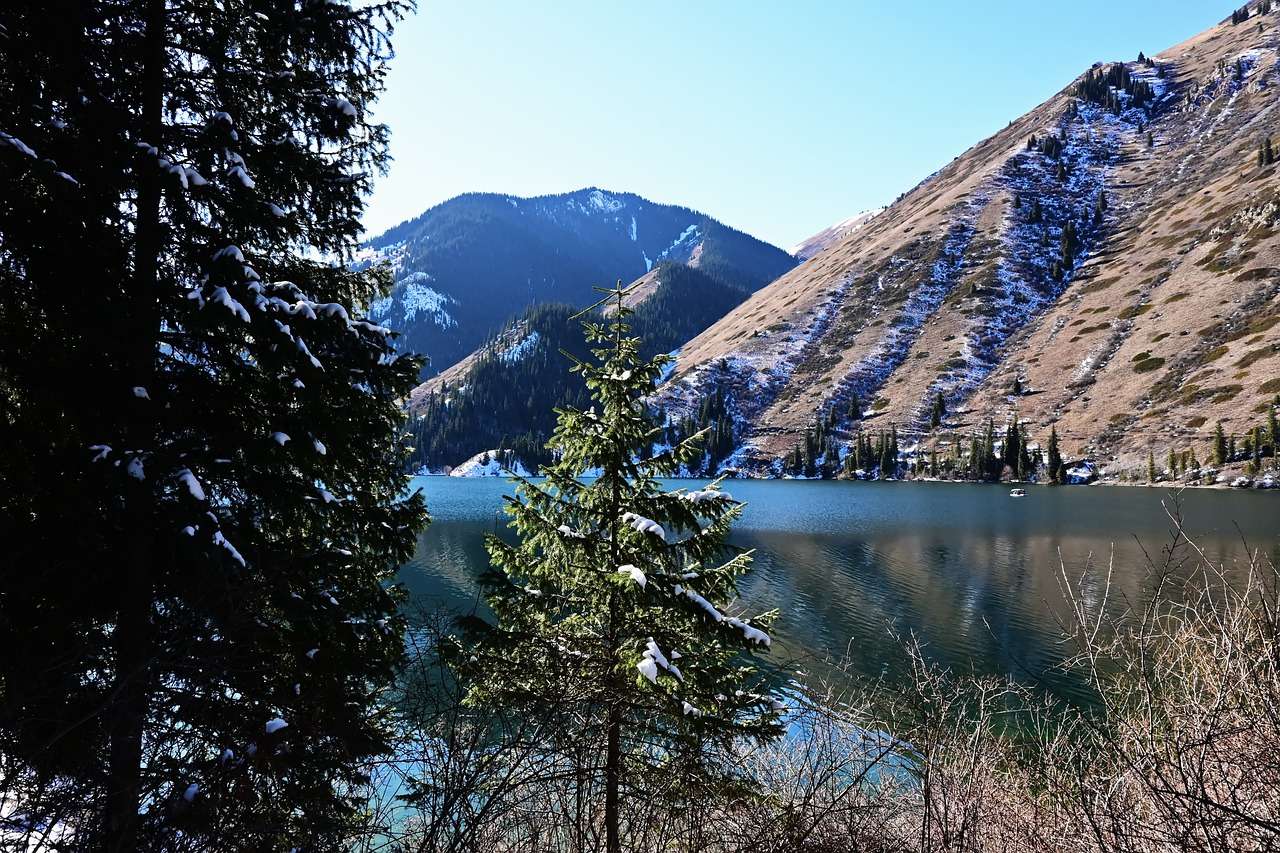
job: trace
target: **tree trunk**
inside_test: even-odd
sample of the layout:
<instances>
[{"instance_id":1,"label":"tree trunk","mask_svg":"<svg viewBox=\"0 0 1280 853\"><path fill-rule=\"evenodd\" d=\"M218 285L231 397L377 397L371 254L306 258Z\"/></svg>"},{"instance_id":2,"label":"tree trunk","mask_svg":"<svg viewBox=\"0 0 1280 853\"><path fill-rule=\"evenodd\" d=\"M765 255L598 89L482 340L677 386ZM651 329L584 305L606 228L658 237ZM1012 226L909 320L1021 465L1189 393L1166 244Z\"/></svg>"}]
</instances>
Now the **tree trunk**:
<instances>
[{"instance_id":1,"label":"tree trunk","mask_svg":"<svg viewBox=\"0 0 1280 853\"><path fill-rule=\"evenodd\" d=\"M620 738L621 728L621 716L617 706L612 705L609 712L607 738L605 814L606 832L606 845L607 853L622 853L619 831L619 795L621 752Z\"/></svg>"},{"instance_id":2,"label":"tree trunk","mask_svg":"<svg viewBox=\"0 0 1280 853\"><path fill-rule=\"evenodd\" d=\"M139 849L139 808L142 796L143 729L148 705L151 647L152 571L154 544L154 514L152 488L147 480L127 478L128 488L125 496L128 540L118 615L113 638L116 665L115 684L107 719L109 739L107 790L103 840L107 851L133 851ZM128 303L130 339L126 344L126 371L135 387L149 388L154 371L154 353L159 328L156 304L160 247L160 174L157 165L139 169L134 255L134 269ZM147 142L158 147L162 143L165 17L165 0L147 0L145 25L140 126ZM140 452L154 447L155 431L147 400L129 394L125 426L128 451Z\"/></svg>"}]
</instances>

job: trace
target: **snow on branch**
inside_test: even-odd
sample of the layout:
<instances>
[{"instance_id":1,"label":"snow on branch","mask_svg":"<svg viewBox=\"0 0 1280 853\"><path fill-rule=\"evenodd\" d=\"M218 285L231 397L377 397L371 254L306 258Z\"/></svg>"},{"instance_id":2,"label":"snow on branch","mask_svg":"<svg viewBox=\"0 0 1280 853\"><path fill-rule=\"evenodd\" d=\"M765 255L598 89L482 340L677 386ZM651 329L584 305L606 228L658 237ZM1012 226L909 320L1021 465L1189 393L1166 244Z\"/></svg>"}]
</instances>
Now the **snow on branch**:
<instances>
[{"instance_id":1,"label":"snow on branch","mask_svg":"<svg viewBox=\"0 0 1280 853\"><path fill-rule=\"evenodd\" d=\"M626 512L622 517L622 522L638 532L652 534L662 539L665 539L665 532L661 525L652 520L631 512Z\"/></svg>"},{"instance_id":2,"label":"snow on branch","mask_svg":"<svg viewBox=\"0 0 1280 853\"><path fill-rule=\"evenodd\" d=\"M712 603L695 591L682 585L677 585L672 589L677 596L683 595L703 610L716 622L726 624L741 631L746 640L767 647L771 647L771 639L768 634L737 617L725 617Z\"/></svg>"},{"instance_id":3,"label":"snow on branch","mask_svg":"<svg viewBox=\"0 0 1280 853\"><path fill-rule=\"evenodd\" d=\"M624 564L618 568L617 573L628 575L641 589L645 588L647 582L647 578L644 572L633 564Z\"/></svg>"}]
</instances>

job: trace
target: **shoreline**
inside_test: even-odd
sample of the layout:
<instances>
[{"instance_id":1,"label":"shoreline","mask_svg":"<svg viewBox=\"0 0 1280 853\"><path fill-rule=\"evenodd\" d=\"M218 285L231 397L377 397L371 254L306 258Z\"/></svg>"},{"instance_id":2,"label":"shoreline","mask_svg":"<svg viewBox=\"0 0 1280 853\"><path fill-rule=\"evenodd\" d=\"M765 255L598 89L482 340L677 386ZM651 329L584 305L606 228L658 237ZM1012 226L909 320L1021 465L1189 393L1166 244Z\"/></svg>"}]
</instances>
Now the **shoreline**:
<instances>
[{"instance_id":1,"label":"shoreline","mask_svg":"<svg viewBox=\"0 0 1280 853\"><path fill-rule=\"evenodd\" d=\"M1074 489L1101 488L1142 488L1178 491L1189 489L1248 493L1257 492L1261 493L1272 492L1280 494L1280 488L1261 488L1255 485L1244 487L1236 487L1226 483L1213 483L1207 484L1158 482L1154 483L1099 480L1086 484L1053 484L1031 481L996 482L926 478L872 479L782 477L734 476L725 475L724 481L862 483L977 485L1016 488L1036 487ZM464 480L509 480L513 478L507 474L457 475L432 472L409 474L410 478L434 478ZM715 476L673 476L661 478L665 480L705 483L720 479ZM529 479L539 479L540 475L534 474Z\"/></svg>"}]
</instances>

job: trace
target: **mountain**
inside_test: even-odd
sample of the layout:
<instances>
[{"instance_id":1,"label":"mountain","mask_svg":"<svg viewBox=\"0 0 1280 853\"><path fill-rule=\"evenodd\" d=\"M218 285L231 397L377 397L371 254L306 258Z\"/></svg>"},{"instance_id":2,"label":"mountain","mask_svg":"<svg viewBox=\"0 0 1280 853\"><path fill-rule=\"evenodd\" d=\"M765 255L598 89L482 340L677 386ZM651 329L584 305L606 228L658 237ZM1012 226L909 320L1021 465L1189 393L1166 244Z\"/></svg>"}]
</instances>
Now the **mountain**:
<instances>
[{"instance_id":1,"label":"mountain","mask_svg":"<svg viewBox=\"0 0 1280 853\"><path fill-rule=\"evenodd\" d=\"M1096 459L1110 471L1145 472L1149 451L1162 464L1169 451L1191 450L1208 459L1216 424L1238 437L1263 424L1280 384L1280 212L1274 132L1280 131L1278 14L1272 12L1235 25L1227 21L1155 57L1096 65L1038 107L963 153L873 218L758 292L683 347L675 371L654 398L673 417L688 416L715 396L724 400L733 423L731 466L762 476L784 472L783 461L821 423L836 453L860 432L898 427L904 446L917 441L946 450L992 420L1002 425L1015 415L1041 445L1055 426L1067 457ZM940 428L931 428L931 406L940 393L947 411ZM863 402L867 417L853 417L854 397Z\"/></svg>"},{"instance_id":2,"label":"mountain","mask_svg":"<svg viewBox=\"0 0 1280 853\"><path fill-rule=\"evenodd\" d=\"M819 232L790 248L790 253L800 261L806 261L865 225L872 218L884 210L880 208L860 212Z\"/></svg>"},{"instance_id":3,"label":"mountain","mask_svg":"<svg viewBox=\"0 0 1280 853\"><path fill-rule=\"evenodd\" d=\"M390 295L371 306L370 317L401 332L400 348L426 354L432 360L426 375L444 370L474 350L524 308L540 303L590 304L596 296L592 287L634 280L665 261L691 265L751 291L790 269L796 262L787 253L688 208L654 203L635 195L590 188L571 193L530 198L481 193L465 194L445 202L371 240L358 258L358 265L387 261L394 268L396 283Z\"/></svg>"},{"instance_id":4,"label":"mountain","mask_svg":"<svg viewBox=\"0 0 1280 853\"><path fill-rule=\"evenodd\" d=\"M493 447L513 451L514 458L531 468L550 460L544 446L555 424L554 406L571 405L586 408L590 400L579 376L570 373L565 351L582 361L590 357L576 308L559 302L530 307L470 355L415 389L410 402L415 448L412 467L441 472ZM716 275L699 267L665 261L633 283L626 301L634 311L629 325L642 338L645 356L668 352L702 331L749 296L750 280L724 279L724 268Z\"/></svg>"}]
</instances>

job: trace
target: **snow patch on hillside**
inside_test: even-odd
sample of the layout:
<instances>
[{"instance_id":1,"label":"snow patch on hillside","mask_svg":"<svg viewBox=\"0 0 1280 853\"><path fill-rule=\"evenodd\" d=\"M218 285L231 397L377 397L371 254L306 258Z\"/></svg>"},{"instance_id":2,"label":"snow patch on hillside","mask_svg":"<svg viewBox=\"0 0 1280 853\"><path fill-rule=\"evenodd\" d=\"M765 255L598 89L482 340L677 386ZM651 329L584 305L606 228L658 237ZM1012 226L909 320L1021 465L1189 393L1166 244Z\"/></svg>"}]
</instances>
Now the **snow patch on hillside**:
<instances>
[{"instance_id":1,"label":"snow patch on hillside","mask_svg":"<svg viewBox=\"0 0 1280 853\"><path fill-rule=\"evenodd\" d=\"M361 246L354 254L351 265L352 269L358 271L363 270L384 262L390 265L393 275L398 275L402 268L407 252L407 248L404 240L379 248L373 248L369 246Z\"/></svg>"},{"instance_id":2,"label":"snow patch on hillside","mask_svg":"<svg viewBox=\"0 0 1280 853\"><path fill-rule=\"evenodd\" d=\"M397 286L399 290L398 298L402 308L402 320L406 325L412 323L420 313L426 316L441 329L446 329L456 325L456 322L446 309L447 305L456 303L455 299L426 285L433 279L430 275L422 272L415 272L401 280Z\"/></svg>"},{"instance_id":3,"label":"snow patch on hillside","mask_svg":"<svg viewBox=\"0 0 1280 853\"><path fill-rule=\"evenodd\" d=\"M603 212L615 212L621 209L625 206L625 201L609 195L598 189L593 189L588 196L588 203L593 209Z\"/></svg>"},{"instance_id":4,"label":"snow patch on hillside","mask_svg":"<svg viewBox=\"0 0 1280 853\"><path fill-rule=\"evenodd\" d=\"M681 262L687 261L699 241L700 235L700 230L696 224L691 224L676 238L670 246L658 255L657 260L673 260Z\"/></svg>"},{"instance_id":5,"label":"snow patch on hillside","mask_svg":"<svg viewBox=\"0 0 1280 853\"><path fill-rule=\"evenodd\" d=\"M525 477L533 476L521 460L508 450L490 449L476 454L450 471L450 477L493 477L514 475Z\"/></svg>"},{"instance_id":6,"label":"snow patch on hillside","mask_svg":"<svg viewBox=\"0 0 1280 853\"><path fill-rule=\"evenodd\" d=\"M877 215L886 209L882 207L859 212L819 232L789 248L788 252L801 261L808 260L866 225Z\"/></svg>"},{"instance_id":7,"label":"snow patch on hillside","mask_svg":"<svg viewBox=\"0 0 1280 853\"><path fill-rule=\"evenodd\" d=\"M518 363L528 357L537 346L540 340L540 335L538 331L534 330L517 342L508 347L499 354L499 359L507 364Z\"/></svg>"},{"instance_id":8,"label":"snow patch on hillside","mask_svg":"<svg viewBox=\"0 0 1280 853\"><path fill-rule=\"evenodd\" d=\"M916 426L926 427L935 395L941 393L949 407L965 399L995 370L1011 337L1054 305L1106 233L1108 214L1100 221L1082 214L1095 211L1099 197L1106 192L1108 176L1125 143L1141 144L1139 127L1144 127L1149 116L1140 109L1126 109L1118 116L1093 103L1077 100L1075 117L1063 116L1050 132L1065 138L1060 158L1054 159L1036 150L1022 150L1010 157L984 188L986 195L1002 192L1022 202L1019 206L1008 205L1001 224L992 280L976 282L981 288L963 303L970 312L969 328L960 344L962 366L952 367L922 392L912 415ZM1075 226L1078 244L1071 267L1062 269L1058 280L1052 276L1052 265L1059 257L1064 227L1069 220ZM1158 104L1167 86L1154 70L1135 64L1129 67L1133 77L1148 82ZM1038 201L1042 209L1042 222L1030 222L1030 206ZM1061 162L1067 165L1068 177L1064 183L1056 173ZM1123 102L1129 97L1118 91Z\"/></svg>"}]
</instances>

